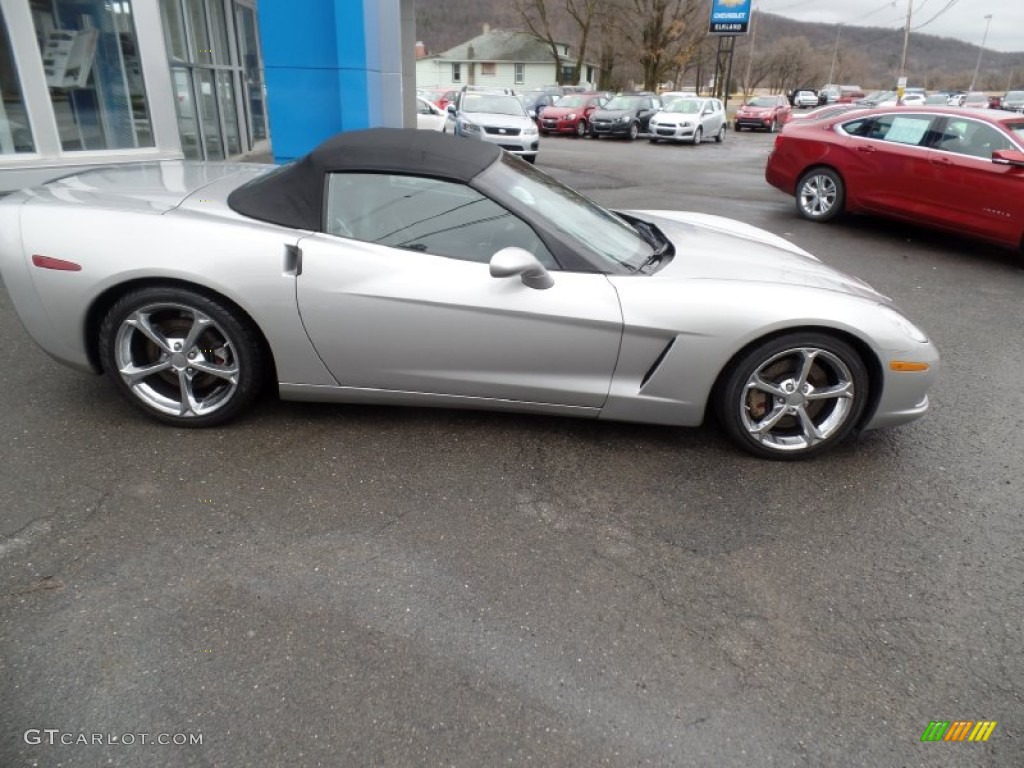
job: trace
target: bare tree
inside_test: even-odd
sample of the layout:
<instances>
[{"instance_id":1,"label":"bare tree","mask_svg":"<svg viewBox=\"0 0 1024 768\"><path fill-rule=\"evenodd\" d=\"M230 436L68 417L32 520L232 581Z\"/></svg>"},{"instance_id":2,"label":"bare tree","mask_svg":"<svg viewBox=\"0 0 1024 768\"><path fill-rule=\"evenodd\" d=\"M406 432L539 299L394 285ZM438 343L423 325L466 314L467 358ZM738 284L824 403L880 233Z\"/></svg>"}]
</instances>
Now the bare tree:
<instances>
[{"instance_id":1,"label":"bare tree","mask_svg":"<svg viewBox=\"0 0 1024 768\"><path fill-rule=\"evenodd\" d=\"M578 84L582 79L592 29L595 23L600 23L600 18L605 10L606 0L565 0L565 9L569 16L578 28L578 39L576 47L576 56L574 70Z\"/></svg>"},{"instance_id":2,"label":"bare tree","mask_svg":"<svg viewBox=\"0 0 1024 768\"><path fill-rule=\"evenodd\" d=\"M621 19L621 33L639 56L645 90L654 90L660 81L691 59L698 49L703 37L703 31L696 22L698 11L703 9L704 3L699 0L629 0Z\"/></svg>"},{"instance_id":3,"label":"bare tree","mask_svg":"<svg viewBox=\"0 0 1024 768\"><path fill-rule=\"evenodd\" d=\"M531 33L538 38L546 42L550 48L556 69L556 82L562 84L564 78L563 73L563 60L558 41L555 36L556 16L559 10L556 0L513 0L513 6L516 10Z\"/></svg>"}]
</instances>

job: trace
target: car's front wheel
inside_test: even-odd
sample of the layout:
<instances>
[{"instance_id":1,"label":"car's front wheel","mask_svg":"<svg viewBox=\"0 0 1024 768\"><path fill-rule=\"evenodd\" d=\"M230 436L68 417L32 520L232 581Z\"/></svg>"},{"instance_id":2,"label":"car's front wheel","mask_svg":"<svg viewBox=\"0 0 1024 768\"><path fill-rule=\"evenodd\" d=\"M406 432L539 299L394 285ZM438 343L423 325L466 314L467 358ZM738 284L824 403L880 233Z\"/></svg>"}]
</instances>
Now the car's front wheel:
<instances>
[{"instance_id":1,"label":"car's front wheel","mask_svg":"<svg viewBox=\"0 0 1024 768\"><path fill-rule=\"evenodd\" d=\"M716 394L715 409L722 425L731 439L744 449L758 456L781 459L796 459L817 455L837 445L854 430L868 402L869 379L865 365L859 354L845 341L823 333L799 332L757 343L740 355L728 370Z\"/></svg>"},{"instance_id":2,"label":"car's front wheel","mask_svg":"<svg viewBox=\"0 0 1024 768\"><path fill-rule=\"evenodd\" d=\"M587 133L587 125L585 120L580 120L576 125L575 132L576 136L580 138L585 137Z\"/></svg>"},{"instance_id":3,"label":"car's front wheel","mask_svg":"<svg viewBox=\"0 0 1024 768\"><path fill-rule=\"evenodd\" d=\"M98 341L103 366L119 391L132 403L159 421L180 427L207 427L224 422L235 416L255 399L264 380L265 358L263 346L248 321L237 311L214 299L188 289L167 286L143 288L126 294L109 309L101 325Z\"/></svg>"},{"instance_id":4,"label":"car's front wheel","mask_svg":"<svg viewBox=\"0 0 1024 768\"><path fill-rule=\"evenodd\" d=\"M778 131L778 123L777 119L773 119L768 128L768 132L773 134Z\"/></svg>"},{"instance_id":5,"label":"car's front wheel","mask_svg":"<svg viewBox=\"0 0 1024 768\"><path fill-rule=\"evenodd\" d=\"M702 127L698 126L695 131L692 140L692 145L698 145L702 143L703 138Z\"/></svg>"},{"instance_id":6,"label":"car's front wheel","mask_svg":"<svg viewBox=\"0 0 1024 768\"><path fill-rule=\"evenodd\" d=\"M635 141L639 134L639 126L635 121L630 125L628 137L630 141Z\"/></svg>"},{"instance_id":7,"label":"car's front wheel","mask_svg":"<svg viewBox=\"0 0 1024 768\"><path fill-rule=\"evenodd\" d=\"M833 219L842 213L845 200L845 189L843 181L836 171L829 168L818 168L810 171L801 178L796 187L796 206L800 216L813 221L824 222Z\"/></svg>"},{"instance_id":8,"label":"car's front wheel","mask_svg":"<svg viewBox=\"0 0 1024 768\"><path fill-rule=\"evenodd\" d=\"M726 127L723 123L714 140L718 143L721 143L725 141L727 131Z\"/></svg>"}]
</instances>

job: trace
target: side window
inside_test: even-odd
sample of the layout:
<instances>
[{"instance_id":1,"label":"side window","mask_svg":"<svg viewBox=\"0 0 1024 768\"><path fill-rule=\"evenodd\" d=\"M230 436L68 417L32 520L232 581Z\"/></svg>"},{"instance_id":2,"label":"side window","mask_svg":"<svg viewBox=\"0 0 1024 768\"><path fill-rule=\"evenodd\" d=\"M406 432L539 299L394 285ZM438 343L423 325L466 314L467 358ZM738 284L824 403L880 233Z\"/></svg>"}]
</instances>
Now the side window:
<instances>
[{"instance_id":1,"label":"side window","mask_svg":"<svg viewBox=\"0 0 1024 768\"><path fill-rule=\"evenodd\" d=\"M330 234L393 247L486 264L495 252L511 245L531 251L547 268L556 269L557 264L544 244L529 225L488 198L464 184L419 177L381 174L334 173L329 176L325 231Z\"/></svg>"},{"instance_id":2,"label":"side window","mask_svg":"<svg viewBox=\"0 0 1024 768\"><path fill-rule=\"evenodd\" d=\"M929 130L933 122L933 118L920 115L898 115L891 114L849 122L843 125L843 130L848 134L887 142L907 145L922 146L928 143L932 134Z\"/></svg>"},{"instance_id":3,"label":"side window","mask_svg":"<svg viewBox=\"0 0 1024 768\"><path fill-rule=\"evenodd\" d=\"M1014 148L1010 140L993 127L979 122L962 118L954 118L948 120L933 146L937 149L958 154L990 159L994 151Z\"/></svg>"},{"instance_id":4,"label":"side window","mask_svg":"<svg viewBox=\"0 0 1024 768\"><path fill-rule=\"evenodd\" d=\"M417 102L418 106L418 114L430 115L433 114L426 102L421 100Z\"/></svg>"}]
</instances>

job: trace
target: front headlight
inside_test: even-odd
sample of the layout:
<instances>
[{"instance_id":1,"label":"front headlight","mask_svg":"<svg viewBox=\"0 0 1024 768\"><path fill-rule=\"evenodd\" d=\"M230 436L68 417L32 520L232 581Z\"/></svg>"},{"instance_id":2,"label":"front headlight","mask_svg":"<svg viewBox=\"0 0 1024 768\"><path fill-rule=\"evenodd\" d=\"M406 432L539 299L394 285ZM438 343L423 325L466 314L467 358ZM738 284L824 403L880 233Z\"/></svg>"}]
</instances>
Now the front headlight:
<instances>
[{"instance_id":1,"label":"front headlight","mask_svg":"<svg viewBox=\"0 0 1024 768\"><path fill-rule=\"evenodd\" d=\"M911 339L919 343L928 343L929 340L926 334L908 319L900 313L892 308L884 305L879 305L882 312L890 321L907 335Z\"/></svg>"},{"instance_id":2,"label":"front headlight","mask_svg":"<svg viewBox=\"0 0 1024 768\"><path fill-rule=\"evenodd\" d=\"M572 113L567 116L567 119L571 121L576 119L577 115L574 113Z\"/></svg>"},{"instance_id":3,"label":"front headlight","mask_svg":"<svg viewBox=\"0 0 1024 768\"><path fill-rule=\"evenodd\" d=\"M480 133L481 127L471 122L464 118L459 121L459 126L460 130L466 133Z\"/></svg>"},{"instance_id":4,"label":"front headlight","mask_svg":"<svg viewBox=\"0 0 1024 768\"><path fill-rule=\"evenodd\" d=\"M535 135L539 132L535 126L531 126L523 129L522 134L528 136Z\"/></svg>"},{"instance_id":5,"label":"front headlight","mask_svg":"<svg viewBox=\"0 0 1024 768\"><path fill-rule=\"evenodd\" d=\"M630 119L628 116L624 116L617 119L617 122L622 123L628 123Z\"/></svg>"},{"instance_id":6,"label":"front headlight","mask_svg":"<svg viewBox=\"0 0 1024 768\"><path fill-rule=\"evenodd\" d=\"M692 125L692 123L686 121L682 123L682 127L687 128L691 127Z\"/></svg>"}]
</instances>

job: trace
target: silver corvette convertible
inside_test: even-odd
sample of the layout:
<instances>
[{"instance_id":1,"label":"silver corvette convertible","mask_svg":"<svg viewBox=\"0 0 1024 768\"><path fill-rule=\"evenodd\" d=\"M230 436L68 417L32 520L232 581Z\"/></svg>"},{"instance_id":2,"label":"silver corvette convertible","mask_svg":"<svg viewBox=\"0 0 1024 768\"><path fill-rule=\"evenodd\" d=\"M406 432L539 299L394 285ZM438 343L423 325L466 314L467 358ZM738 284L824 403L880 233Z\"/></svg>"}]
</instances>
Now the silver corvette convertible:
<instances>
[{"instance_id":1,"label":"silver corvette convertible","mask_svg":"<svg viewBox=\"0 0 1024 768\"><path fill-rule=\"evenodd\" d=\"M285 399L484 408L685 426L700 424L712 412L735 443L762 457L793 458L816 455L856 431L905 423L924 414L939 355L926 336L869 285L831 269L781 237L726 218L669 211L608 211L497 147L427 132L375 129L336 136L299 161L284 167L176 162L94 170L16 193L0 201L0 271L18 313L33 339L56 360L83 371L104 372L127 399L159 421L181 427L218 425L245 409L269 380Z\"/></svg>"}]
</instances>

